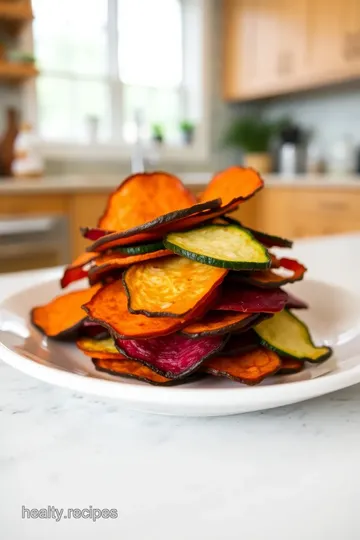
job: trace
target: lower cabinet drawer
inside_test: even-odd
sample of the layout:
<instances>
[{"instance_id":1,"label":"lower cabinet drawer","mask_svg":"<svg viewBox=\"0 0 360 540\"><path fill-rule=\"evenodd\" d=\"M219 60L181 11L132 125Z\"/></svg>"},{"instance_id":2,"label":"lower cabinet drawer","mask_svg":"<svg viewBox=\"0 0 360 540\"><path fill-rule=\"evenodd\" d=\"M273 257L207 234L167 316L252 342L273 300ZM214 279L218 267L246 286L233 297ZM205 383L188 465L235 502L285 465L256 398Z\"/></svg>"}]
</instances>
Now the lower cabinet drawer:
<instances>
[{"instance_id":1,"label":"lower cabinet drawer","mask_svg":"<svg viewBox=\"0 0 360 540\"><path fill-rule=\"evenodd\" d=\"M327 235L360 231L360 191L337 191L327 188L287 188L269 187L268 190L264 190L259 201L259 207L257 211L258 227L267 232L293 238Z\"/></svg>"},{"instance_id":2,"label":"lower cabinet drawer","mask_svg":"<svg viewBox=\"0 0 360 540\"><path fill-rule=\"evenodd\" d=\"M338 192L329 192L325 191L312 193L310 192L299 194L296 203L296 207L299 211L294 210L292 221L293 237L301 237L319 235L329 235L355 231L360 230L360 193Z\"/></svg>"}]
</instances>

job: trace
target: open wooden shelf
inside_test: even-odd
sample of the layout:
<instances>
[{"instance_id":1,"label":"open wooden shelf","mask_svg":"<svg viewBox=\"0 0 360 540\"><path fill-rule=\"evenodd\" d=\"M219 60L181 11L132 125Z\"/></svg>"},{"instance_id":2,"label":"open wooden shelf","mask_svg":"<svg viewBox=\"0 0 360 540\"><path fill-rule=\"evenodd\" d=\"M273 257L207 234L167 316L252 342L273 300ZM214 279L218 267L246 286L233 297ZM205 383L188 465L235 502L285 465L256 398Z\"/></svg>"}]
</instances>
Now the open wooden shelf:
<instances>
[{"instance_id":1,"label":"open wooden shelf","mask_svg":"<svg viewBox=\"0 0 360 540\"><path fill-rule=\"evenodd\" d=\"M8 62L0 61L0 82L5 80L10 81L22 81L34 77L38 75L38 70L33 64L29 63L12 63Z\"/></svg>"},{"instance_id":2,"label":"open wooden shelf","mask_svg":"<svg viewBox=\"0 0 360 540\"><path fill-rule=\"evenodd\" d=\"M5 2L0 0L0 21L19 21L17 22L33 20L33 16L31 4L29 1L9 1Z\"/></svg>"}]
</instances>

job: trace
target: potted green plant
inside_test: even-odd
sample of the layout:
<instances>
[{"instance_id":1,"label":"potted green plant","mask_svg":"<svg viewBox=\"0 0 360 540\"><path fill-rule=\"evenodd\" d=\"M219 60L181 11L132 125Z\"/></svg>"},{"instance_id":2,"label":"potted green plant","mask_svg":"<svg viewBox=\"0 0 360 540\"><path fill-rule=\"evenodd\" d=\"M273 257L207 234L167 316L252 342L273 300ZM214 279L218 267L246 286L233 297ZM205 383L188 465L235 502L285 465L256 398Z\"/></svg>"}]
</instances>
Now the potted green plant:
<instances>
[{"instance_id":1,"label":"potted green plant","mask_svg":"<svg viewBox=\"0 0 360 540\"><path fill-rule=\"evenodd\" d=\"M165 139L164 133L164 129L162 125L157 123L156 124L152 124L151 128L152 134L152 138L156 143L161 144L164 142L164 137Z\"/></svg>"},{"instance_id":2,"label":"potted green plant","mask_svg":"<svg viewBox=\"0 0 360 540\"><path fill-rule=\"evenodd\" d=\"M192 144L194 136L195 129L195 125L190 121L186 120L184 120L180 122L179 127L182 135L183 141L184 143L188 145Z\"/></svg>"},{"instance_id":3,"label":"potted green plant","mask_svg":"<svg viewBox=\"0 0 360 540\"><path fill-rule=\"evenodd\" d=\"M34 64L35 62L35 58L33 54L32 53L15 50L9 50L7 54L7 58L10 62L24 64Z\"/></svg>"},{"instance_id":4,"label":"potted green plant","mask_svg":"<svg viewBox=\"0 0 360 540\"><path fill-rule=\"evenodd\" d=\"M279 133L282 123L278 122L273 122L256 115L249 115L235 119L230 125L225 132L223 141L225 146L242 149L244 153L244 165L255 169L262 173L269 173L272 169L272 160L269 152L271 139Z\"/></svg>"}]
</instances>

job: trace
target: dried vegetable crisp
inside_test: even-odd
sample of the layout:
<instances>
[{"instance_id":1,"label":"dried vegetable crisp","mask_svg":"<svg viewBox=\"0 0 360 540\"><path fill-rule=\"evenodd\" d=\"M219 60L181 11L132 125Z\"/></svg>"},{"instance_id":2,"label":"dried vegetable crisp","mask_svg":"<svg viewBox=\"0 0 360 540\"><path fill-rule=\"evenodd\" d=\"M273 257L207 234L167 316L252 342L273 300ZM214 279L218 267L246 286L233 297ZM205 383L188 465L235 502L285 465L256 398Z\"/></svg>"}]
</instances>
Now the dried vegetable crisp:
<instances>
[{"instance_id":1,"label":"dried vegetable crisp","mask_svg":"<svg viewBox=\"0 0 360 540\"><path fill-rule=\"evenodd\" d=\"M98 372L112 375L114 380L121 382L122 378L130 378L149 384L167 386L182 384L206 377L226 378L247 385L259 384L268 377L300 372L308 362L317 363L326 360L333 353L328 346L314 344L309 329L291 310L308 308L308 304L280 287L303 279L307 267L294 259L275 256L270 250L274 248L292 248L291 240L253 229L230 214L264 187L264 181L254 169L233 166L215 175L203 192L199 200L174 175L164 172L142 173L129 176L110 196L106 207L95 228L82 228L83 236L93 242L84 253L66 267L60 283L62 288L81 280L86 283L31 310L31 320L35 327L49 338L73 341Z\"/></svg>"}]
</instances>

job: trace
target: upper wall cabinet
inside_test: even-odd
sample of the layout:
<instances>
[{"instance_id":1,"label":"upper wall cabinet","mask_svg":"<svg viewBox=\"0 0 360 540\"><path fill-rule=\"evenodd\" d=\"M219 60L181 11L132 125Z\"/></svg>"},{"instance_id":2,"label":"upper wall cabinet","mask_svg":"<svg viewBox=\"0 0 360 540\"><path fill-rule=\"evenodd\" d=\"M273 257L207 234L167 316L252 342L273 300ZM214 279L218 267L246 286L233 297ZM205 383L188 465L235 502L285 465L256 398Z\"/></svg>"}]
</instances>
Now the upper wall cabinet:
<instances>
[{"instance_id":1,"label":"upper wall cabinet","mask_svg":"<svg viewBox=\"0 0 360 540\"><path fill-rule=\"evenodd\" d=\"M308 31L307 35L308 53L308 67L309 81L316 84L336 82L353 78L360 77L360 4L359 0L316 0L312 0L308 9Z\"/></svg>"},{"instance_id":2,"label":"upper wall cabinet","mask_svg":"<svg viewBox=\"0 0 360 540\"><path fill-rule=\"evenodd\" d=\"M319 86L360 76L360 0L286 0L223 0L224 10L224 71L223 88L224 98L228 100L254 99Z\"/></svg>"}]
</instances>

